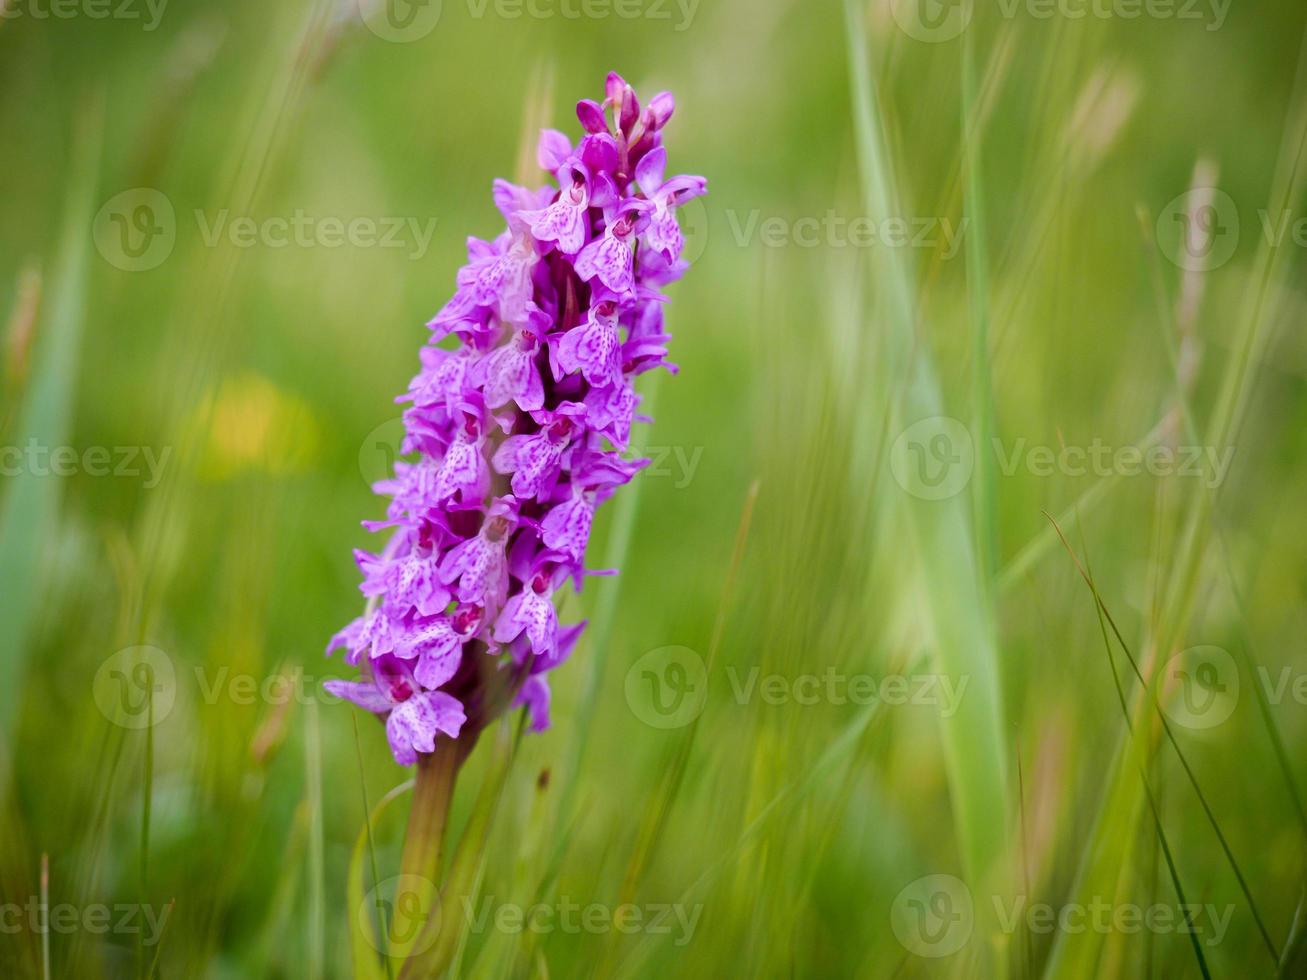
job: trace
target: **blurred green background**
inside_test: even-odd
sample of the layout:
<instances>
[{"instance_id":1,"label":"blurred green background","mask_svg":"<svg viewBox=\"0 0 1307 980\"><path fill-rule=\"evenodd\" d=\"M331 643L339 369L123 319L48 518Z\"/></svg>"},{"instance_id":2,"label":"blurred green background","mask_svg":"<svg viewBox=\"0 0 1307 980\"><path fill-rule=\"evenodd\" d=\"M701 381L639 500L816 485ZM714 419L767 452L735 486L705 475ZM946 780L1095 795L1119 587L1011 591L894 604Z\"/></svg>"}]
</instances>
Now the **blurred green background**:
<instances>
[{"instance_id":1,"label":"blurred green background","mask_svg":"<svg viewBox=\"0 0 1307 980\"><path fill-rule=\"evenodd\" d=\"M529 173L536 127L577 130L572 106L619 69L645 97L672 88L679 104L667 136L673 171L705 174L711 196L683 215L695 267L673 290L668 320L681 373L644 389L658 421L636 439L657 462L601 514L589 564L622 569L564 600L564 620L590 617L591 629L555 682L554 729L514 742L515 720L485 738L460 779L451 839L488 810L478 796L507 767L470 908L455 973L469 977L1303 976L1307 672L1304 261L1304 12L1298 3L965 2L452 0L426 5L5 0L0 25L0 316L5 317L0 487L0 973L18 977L384 977L363 941L373 870L355 861L368 807L405 781L374 721L321 695L320 681L353 671L320 651L361 606L351 554L383 507L367 486L389 465L398 408L432 315L450 295L467 236L497 233L490 179ZM373 820L378 880L397 874L405 796ZM132 699L153 668L151 711Z\"/></svg>"}]
</instances>

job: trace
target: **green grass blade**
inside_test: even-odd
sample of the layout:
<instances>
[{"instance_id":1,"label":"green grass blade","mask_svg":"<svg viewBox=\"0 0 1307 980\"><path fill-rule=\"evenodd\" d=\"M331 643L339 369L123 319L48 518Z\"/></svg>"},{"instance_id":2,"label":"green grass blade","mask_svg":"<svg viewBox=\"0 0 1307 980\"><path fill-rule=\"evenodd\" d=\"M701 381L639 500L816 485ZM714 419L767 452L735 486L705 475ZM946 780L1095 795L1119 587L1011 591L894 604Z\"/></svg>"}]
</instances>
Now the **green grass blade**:
<instances>
[{"instance_id":1,"label":"green grass blade","mask_svg":"<svg viewBox=\"0 0 1307 980\"><path fill-rule=\"evenodd\" d=\"M49 310L37 332L35 360L15 444L64 447L70 442L78 354L87 306L87 283L93 198L97 185L102 129L99 105L83 113L76 132L57 257L49 284ZM50 475L42 477L26 468L5 480L8 488L0 505L0 595L4 596L6 623L0 634L0 672L6 680L0 687L0 737L11 738L21 698L32 619L40 594L40 563L55 532L60 495L60 480Z\"/></svg>"},{"instance_id":2,"label":"green grass blade","mask_svg":"<svg viewBox=\"0 0 1307 980\"><path fill-rule=\"evenodd\" d=\"M940 719L944 753L960 849L968 875L974 883L987 882L1010 838L1007 831L1008 793L997 653L992 611L977 581L978 562L972 543L974 539L965 503L955 499L942 501L913 500L905 504L913 522L923 576L922 599L929 608L936 662L942 673L972 679L968 699L950 719ZM915 288L905 249L880 249L873 252L873 289L884 298L887 311L883 349L891 382L902 386L898 417L903 424L946 414L938 381L928 356L917 342ZM853 0L843 0L858 160L865 212L874 219L899 215L893 170L887 151L861 6Z\"/></svg>"},{"instance_id":3,"label":"green grass blade","mask_svg":"<svg viewBox=\"0 0 1307 980\"><path fill-rule=\"evenodd\" d=\"M388 980L391 969L389 958L381 955L388 933L379 888L381 881L378 876L373 837L373 828L392 803L413 789L413 781L409 780L396 787L382 797L374 809L369 810L365 799L365 817L364 826L357 835L350 859L347 883L347 913L351 943L351 963L354 980ZM365 858L370 862L372 877L372 888L377 891L375 898L381 921L381 932L376 931L371 914L365 914L364 905L367 895L364 867ZM387 964L383 970L383 958Z\"/></svg>"}]
</instances>

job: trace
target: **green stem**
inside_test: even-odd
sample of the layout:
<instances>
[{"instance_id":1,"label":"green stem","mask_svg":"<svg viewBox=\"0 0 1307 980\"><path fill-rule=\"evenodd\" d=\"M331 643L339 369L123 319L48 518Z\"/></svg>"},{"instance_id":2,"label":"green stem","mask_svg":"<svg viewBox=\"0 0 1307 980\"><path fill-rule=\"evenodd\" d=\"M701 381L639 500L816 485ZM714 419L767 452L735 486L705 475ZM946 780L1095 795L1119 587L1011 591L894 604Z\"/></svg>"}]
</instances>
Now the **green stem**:
<instances>
[{"instance_id":1,"label":"green stem","mask_svg":"<svg viewBox=\"0 0 1307 980\"><path fill-rule=\"evenodd\" d=\"M401 865L401 873L425 879L438 887L443 849L443 843L457 772L466 754L455 739L438 739L434 753L420 755L417 762L414 795L408 821Z\"/></svg>"}]
</instances>

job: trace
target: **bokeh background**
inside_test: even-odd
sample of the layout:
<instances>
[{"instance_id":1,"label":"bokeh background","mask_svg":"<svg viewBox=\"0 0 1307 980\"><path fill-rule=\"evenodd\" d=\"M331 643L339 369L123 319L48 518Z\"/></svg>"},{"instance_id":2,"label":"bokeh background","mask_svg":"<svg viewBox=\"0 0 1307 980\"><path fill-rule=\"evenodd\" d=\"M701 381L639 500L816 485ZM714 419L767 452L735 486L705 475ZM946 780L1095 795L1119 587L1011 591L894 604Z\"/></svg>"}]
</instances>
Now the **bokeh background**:
<instances>
[{"instance_id":1,"label":"bokeh background","mask_svg":"<svg viewBox=\"0 0 1307 980\"><path fill-rule=\"evenodd\" d=\"M489 820L470 850L479 889L466 932L452 975L476 977L1302 976L1307 731L1304 264L1304 9L1295 2L1078 3L791 0L451 0L411 4L0 0L0 315L4 320L0 493L0 972L15 977L385 977L367 940L374 887L405 924L395 882L407 780L374 721L321 695L321 680L352 672L320 651L361 606L351 554L383 506L368 490L393 459L398 409L430 317L450 295L467 236L497 233L490 179L532 172L536 128L578 129L571 106L619 69L646 95L672 88L679 104L667 136L673 170L705 174L712 194L683 215L694 265L668 311L680 373L644 389L655 422L636 439L656 463L600 517L590 564L622 569L564 602L592 628L556 681L553 730L519 738L515 719L485 737L460 779L450 843Z\"/></svg>"}]
</instances>

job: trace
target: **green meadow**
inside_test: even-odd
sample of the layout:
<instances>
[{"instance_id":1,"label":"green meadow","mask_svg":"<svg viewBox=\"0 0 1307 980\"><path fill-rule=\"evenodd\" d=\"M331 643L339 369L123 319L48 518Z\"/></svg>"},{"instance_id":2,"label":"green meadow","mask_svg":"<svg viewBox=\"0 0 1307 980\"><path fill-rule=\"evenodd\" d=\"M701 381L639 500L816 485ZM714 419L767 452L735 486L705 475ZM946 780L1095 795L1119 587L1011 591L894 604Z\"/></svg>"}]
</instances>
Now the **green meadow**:
<instances>
[{"instance_id":1,"label":"green meadow","mask_svg":"<svg viewBox=\"0 0 1307 980\"><path fill-rule=\"evenodd\" d=\"M0 977L395 979L401 950L440 941L442 976L468 978L1307 977L1307 291L1307 13L1291 0L426 0L0 0ZM415 907L398 869L412 785L374 718L323 692L322 681L356 675L326 641L364 607L351 550L376 544L359 523L385 514L371 487L396 461L403 394L467 247L503 228L489 191L496 176L542 184L534 142L545 125L577 137L576 100L601 99L608 70L678 101L666 138L672 172L706 175L710 193L680 213L691 271L668 291L673 376L644 375L636 447L651 465L598 513L587 565L620 572L558 595L562 621L590 620L572 659L553 675L553 728L533 735L514 711L484 733L456 782L441 900Z\"/></svg>"}]
</instances>

